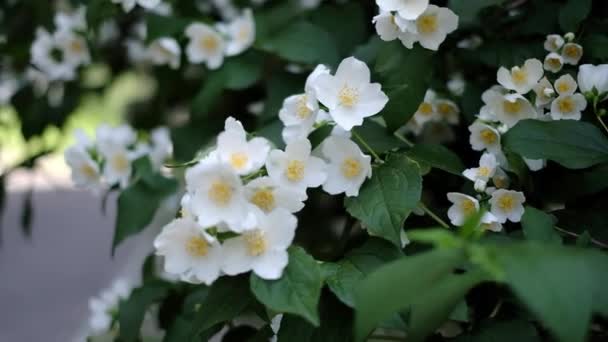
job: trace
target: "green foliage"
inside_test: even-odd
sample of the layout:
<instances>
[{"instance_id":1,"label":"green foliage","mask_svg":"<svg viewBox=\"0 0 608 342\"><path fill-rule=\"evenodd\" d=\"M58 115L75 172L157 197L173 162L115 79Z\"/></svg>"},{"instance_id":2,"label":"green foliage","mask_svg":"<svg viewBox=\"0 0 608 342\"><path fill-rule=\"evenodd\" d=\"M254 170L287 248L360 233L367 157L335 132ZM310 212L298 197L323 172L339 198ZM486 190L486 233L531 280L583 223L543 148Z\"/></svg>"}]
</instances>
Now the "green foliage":
<instances>
[{"instance_id":1,"label":"green foliage","mask_svg":"<svg viewBox=\"0 0 608 342\"><path fill-rule=\"evenodd\" d=\"M321 270L316 261L301 248L293 246L289 250L289 263L280 279L276 280L265 280L252 273L250 282L251 290L257 299L271 310L299 315L315 326L320 325L318 309L318 305L322 284Z\"/></svg>"},{"instance_id":2,"label":"green foliage","mask_svg":"<svg viewBox=\"0 0 608 342\"><path fill-rule=\"evenodd\" d=\"M430 167L437 168L455 175L461 176L465 166L457 155L442 145L436 144L430 144L418 143L406 152L407 156L419 163L427 165Z\"/></svg>"},{"instance_id":3,"label":"green foliage","mask_svg":"<svg viewBox=\"0 0 608 342\"><path fill-rule=\"evenodd\" d=\"M518 123L503 136L503 145L509 150L531 159L545 159L552 160L568 168L575 169L586 168L601 163L608 162L608 138L594 125L584 122L562 120L545 122L536 120L523 120Z\"/></svg>"},{"instance_id":4,"label":"green foliage","mask_svg":"<svg viewBox=\"0 0 608 342\"><path fill-rule=\"evenodd\" d=\"M117 213L114 236L112 244L112 255L116 248L124 239L141 231L151 222L164 199L175 192L177 188L177 182L173 179L169 179L153 171L149 160L145 157L139 159L134 162L135 176L136 181L121 192L118 198Z\"/></svg>"},{"instance_id":5,"label":"green foliage","mask_svg":"<svg viewBox=\"0 0 608 342\"><path fill-rule=\"evenodd\" d=\"M362 187L358 197L349 197L345 199L346 210L354 217L358 219L363 223L370 234L381 237L399 246L401 245L400 234L404 221L419 202L421 194L422 182L418 166L404 155L398 154L389 155L386 162L373 170L373 176Z\"/></svg>"},{"instance_id":6,"label":"green foliage","mask_svg":"<svg viewBox=\"0 0 608 342\"><path fill-rule=\"evenodd\" d=\"M555 217L549 214L547 214L533 207L527 206L521 222L524 235L527 239L541 242L554 243L560 243L561 239L554 229L554 227L557 221Z\"/></svg>"},{"instance_id":7,"label":"green foliage","mask_svg":"<svg viewBox=\"0 0 608 342\"><path fill-rule=\"evenodd\" d=\"M152 304L160 302L167 294L170 288L170 284L160 281L156 281L147 282L141 287L134 289L128 299L121 302L119 308L118 322L119 324L119 340L127 342L136 341L140 341L140 329L146 313Z\"/></svg>"},{"instance_id":8,"label":"green foliage","mask_svg":"<svg viewBox=\"0 0 608 342\"><path fill-rule=\"evenodd\" d=\"M576 32L578 28L580 23L588 16L591 10L592 0L568 0L561 8L559 14L559 22L560 26L564 32Z\"/></svg>"},{"instance_id":9,"label":"green foliage","mask_svg":"<svg viewBox=\"0 0 608 342\"><path fill-rule=\"evenodd\" d=\"M466 26L470 25L475 22L479 13L484 9L491 6L499 5L505 0L450 0L448 6L451 9L459 16L459 22L462 26Z\"/></svg>"}]
</instances>

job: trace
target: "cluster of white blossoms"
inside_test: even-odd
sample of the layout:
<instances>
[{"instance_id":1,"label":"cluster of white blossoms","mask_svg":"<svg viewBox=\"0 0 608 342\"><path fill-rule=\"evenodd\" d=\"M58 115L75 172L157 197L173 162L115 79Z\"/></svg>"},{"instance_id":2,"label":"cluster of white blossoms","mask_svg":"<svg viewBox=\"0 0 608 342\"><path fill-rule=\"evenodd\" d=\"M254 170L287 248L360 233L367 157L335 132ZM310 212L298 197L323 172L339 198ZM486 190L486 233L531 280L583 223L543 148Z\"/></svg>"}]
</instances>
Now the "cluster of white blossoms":
<instances>
[{"instance_id":1,"label":"cluster of white blossoms","mask_svg":"<svg viewBox=\"0 0 608 342\"><path fill-rule=\"evenodd\" d=\"M343 193L347 196L357 196L364 181L371 176L371 157L363 153L357 144L350 140L349 131L355 126L361 125L364 119L379 112L388 101L379 84L370 82L370 71L366 64L352 57L342 61L333 76L325 66L318 66L308 79L304 93L286 98L279 117L285 124L283 135L286 139L286 149L273 149L269 141L260 137L249 138L241 123L231 117L226 120L224 131L218 134L216 147L195 165L186 171L186 192L181 201L181 216L165 226L155 241L156 254L164 257L164 270L186 282L210 284L222 274L234 275L251 271L263 279L279 279L288 261L287 249L292 243L297 225L296 213L302 209L307 198L307 189L321 186L327 193L334 195ZM325 125L336 125L334 131L313 151L308 136L316 122Z\"/></svg>"},{"instance_id":2,"label":"cluster of white blossoms","mask_svg":"<svg viewBox=\"0 0 608 342\"><path fill-rule=\"evenodd\" d=\"M402 42L404 46L411 49L416 41L426 49L437 50L448 34L456 30L458 26L458 16L448 8L440 7L434 5L430 5L428 0L375 0L380 9L380 13L372 19L376 30L381 39L385 41L390 41L398 39Z\"/></svg>"},{"instance_id":3,"label":"cluster of white blossoms","mask_svg":"<svg viewBox=\"0 0 608 342\"><path fill-rule=\"evenodd\" d=\"M128 185L132 175L132 162L138 158L147 155L155 168L160 169L165 161L172 156L172 144L168 129L164 127L151 130L148 141L138 141L136 132L128 125L113 127L102 125L97 128L95 143L83 132L79 130L75 133L76 143L64 152L66 163L70 166L73 183L78 187L89 189L96 192L109 189L115 186L123 188Z\"/></svg>"},{"instance_id":4,"label":"cluster of white blossoms","mask_svg":"<svg viewBox=\"0 0 608 342\"><path fill-rule=\"evenodd\" d=\"M89 51L84 35L86 30L85 11L85 7L81 7L71 13L65 13L61 12L57 13L54 19L55 29L52 33L41 27L37 29L35 39L31 46L30 51L31 63L36 70L43 74L48 81L69 81L75 79L76 75L76 71L79 66L90 64L91 59Z\"/></svg>"},{"instance_id":5,"label":"cluster of white blossoms","mask_svg":"<svg viewBox=\"0 0 608 342\"><path fill-rule=\"evenodd\" d=\"M455 137L450 126L457 125L460 121L460 109L456 103L446 98L439 97L437 93L431 89L427 89L422 103L421 102L413 116L403 128L405 132L409 132L416 136L422 136L422 140L440 143L448 141Z\"/></svg>"},{"instance_id":6,"label":"cluster of white blossoms","mask_svg":"<svg viewBox=\"0 0 608 342\"><path fill-rule=\"evenodd\" d=\"M91 314L89 320L89 335L96 335L108 332L112 325L113 317L118 311L118 306L120 301L129 297L133 287L126 279L118 278L112 284L109 288L105 289L96 297L91 298L89 301L89 309Z\"/></svg>"}]
</instances>

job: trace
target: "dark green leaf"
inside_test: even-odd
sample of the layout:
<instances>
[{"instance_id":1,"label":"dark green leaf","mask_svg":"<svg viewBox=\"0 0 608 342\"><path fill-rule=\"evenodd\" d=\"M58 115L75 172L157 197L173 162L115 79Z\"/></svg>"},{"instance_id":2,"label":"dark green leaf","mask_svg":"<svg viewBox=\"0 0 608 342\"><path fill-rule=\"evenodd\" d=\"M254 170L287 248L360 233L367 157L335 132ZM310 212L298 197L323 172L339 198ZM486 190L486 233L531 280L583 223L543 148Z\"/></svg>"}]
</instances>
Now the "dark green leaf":
<instances>
[{"instance_id":1,"label":"dark green leaf","mask_svg":"<svg viewBox=\"0 0 608 342\"><path fill-rule=\"evenodd\" d=\"M561 27L564 32L576 32L580 23L588 16L591 10L592 0L568 0L568 2L561 7L559 15L559 23Z\"/></svg>"},{"instance_id":2,"label":"dark green leaf","mask_svg":"<svg viewBox=\"0 0 608 342\"><path fill-rule=\"evenodd\" d=\"M437 144L427 144L419 143L410 149L406 154L415 161L427 164L432 167L440 169L458 176L462 176L462 173L465 167L458 155L441 145Z\"/></svg>"},{"instance_id":3,"label":"dark green leaf","mask_svg":"<svg viewBox=\"0 0 608 342\"><path fill-rule=\"evenodd\" d=\"M524 215L521 222L524 234L527 239L542 242L554 242L561 243L561 238L554 229L554 227L557 221L554 216L532 207L526 206Z\"/></svg>"},{"instance_id":4,"label":"dark green leaf","mask_svg":"<svg viewBox=\"0 0 608 342\"><path fill-rule=\"evenodd\" d=\"M226 89L237 90L244 89L249 87L256 83L259 79L263 70L264 60L262 55L254 50L252 50L242 55L228 59L219 72L223 73L226 81L224 85Z\"/></svg>"},{"instance_id":5,"label":"dark green leaf","mask_svg":"<svg viewBox=\"0 0 608 342\"><path fill-rule=\"evenodd\" d=\"M397 148L404 147L405 143L398 139L393 135L384 127L375 121L369 120L365 120L362 126L353 127L353 131L361 137L376 153L381 154ZM352 139L357 143L358 143L361 149L367 153L365 147L356 139Z\"/></svg>"},{"instance_id":6,"label":"dark green leaf","mask_svg":"<svg viewBox=\"0 0 608 342\"><path fill-rule=\"evenodd\" d=\"M192 101L192 105L191 106L193 115L201 117L206 116L213 109L224 89L227 83L226 74L219 71L214 71L208 75L199 91Z\"/></svg>"},{"instance_id":7,"label":"dark green leaf","mask_svg":"<svg viewBox=\"0 0 608 342\"><path fill-rule=\"evenodd\" d=\"M395 313L411 308L422 294L428 291L431 286L442 282L452 273L453 269L465 260L464 252L456 249L437 249L432 251L406 257L385 265L370 274L359 286L356 292L355 323L355 333L357 340L361 340L381 322Z\"/></svg>"},{"instance_id":8,"label":"dark green leaf","mask_svg":"<svg viewBox=\"0 0 608 342\"><path fill-rule=\"evenodd\" d=\"M170 288L170 284L163 281L154 281L146 283L142 286L133 290L128 299L120 303L119 308L118 320L119 324L119 337L120 341L128 342L133 341L139 341L140 333L140 329L146 313L150 306L154 303L160 302L167 294Z\"/></svg>"},{"instance_id":9,"label":"dark green leaf","mask_svg":"<svg viewBox=\"0 0 608 342\"><path fill-rule=\"evenodd\" d=\"M360 3L350 3L339 5L324 5L317 9L312 13L311 20L312 23L322 28L332 36L337 45L338 50L341 56L350 56L354 48L358 45L364 42L367 37L367 17ZM335 19L340 17L340 21Z\"/></svg>"},{"instance_id":10,"label":"dark green leaf","mask_svg":"<svg viewBox=\"0 0 608 342\"><path fill-rule=\"evenodd\" d=\"M523 120L518 123L503 136L503 147L530 159L547 159L552 160L568 168L575 169L585 168L608 161L608 138L595 126L586 122L566 120L553 121Z\"/></svg>"},{"instance_id":11,"label":"dark green leaf","mask_svg":"<svg viewBox=\"0 0 608 342\"><path fill-rule=\"evenodd\" d=\"M487 7L501 4L505 0L450 0L448 6L452 10L459 16L459 26L466 26L471 24L476 21L478 15L480 11Z\"/></svg>"},{"instance_id":12,"label":"dark green leaf","mask_svg":"<svg viewBox=\"0 0 608 342\"><path fill-rule=\"evenodd\" d=\"M147 30L146 41L150 42L162 37L173 37L182 33L191 21L173 16L166 16L148 13L146 16L146 26Z\"/></svg>"},{"instance_id":13,"label":"dark green leaf","mask_svg":"<svg viewBox=\"0 0 608 342\"><path fill-rule=\"evenodd\" d=\"M289 250L289 264L285 269L281 278L277 280L265 280L252 273L250 283L251 289L256 298L270 309L279 312L285 312L295 314L304 318L315 326L319 326L319 316L317 307L322 285L322 280L320 268L315 260L301 248L293 246Z\"/></svg>"},{"instance_id":14,"label":"dark green leaf","mask_svg":"<svg viewBox=\"0 0 608 342\"><path fill-rule=\"evenodd\" d=\"M586 57L588 56L598 61L605 61L608 57L608 35L594 33L589 35L583 40L582 44L584 48L584 52Z\"/></svg>"},{"instance_id":15,"label":"dark green leaf","mask_svg":"<svg viewBox=\"0 0 608 342\"><path fill-rule=\"evenodd\" d=\"M314 131L309 134L308 139L309 139L311 143L312 149L314 149L321 144L324 140L326 138L330 135L333 128L333 126L329 125L325 125L315 129Z\"/></svg>"},{"instance_id":16,"label":"dark green leaf","mask_svg":"<svg viewBox=\"0 0 608 342\"><path fill-rule=\"evenodd\" d=\"M366 181L362 187L359 196L345 198L345 205L348 212L354 217L362 221L371 235L379 236L392 242L397 246L401 246L400 233L403 223L410 213L417 205L420 200L422 181L417 165L405 156L395 154L389 156L386 162L373 170L372 178Z\"/></svg>"}]
</instances>

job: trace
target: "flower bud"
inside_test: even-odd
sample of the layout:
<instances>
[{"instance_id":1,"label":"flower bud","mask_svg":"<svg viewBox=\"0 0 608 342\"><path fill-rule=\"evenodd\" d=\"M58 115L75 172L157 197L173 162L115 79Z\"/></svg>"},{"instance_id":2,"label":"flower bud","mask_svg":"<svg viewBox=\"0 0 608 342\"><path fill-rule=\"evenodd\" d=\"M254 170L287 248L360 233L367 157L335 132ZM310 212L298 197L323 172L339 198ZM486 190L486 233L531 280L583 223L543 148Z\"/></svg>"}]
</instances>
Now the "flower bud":
<instances>
[{"instance_id":1,"label":"flower bud","mask_svg":"<svg viewBox=\"0 0 608 342\"><path fill-rule=\"evenodd\" d=\"M565 34L564 37L566 40L566 41L570 42L574 40L575 36L575 34L571 32L569 32Z\"/></svg>"}]
</instances>

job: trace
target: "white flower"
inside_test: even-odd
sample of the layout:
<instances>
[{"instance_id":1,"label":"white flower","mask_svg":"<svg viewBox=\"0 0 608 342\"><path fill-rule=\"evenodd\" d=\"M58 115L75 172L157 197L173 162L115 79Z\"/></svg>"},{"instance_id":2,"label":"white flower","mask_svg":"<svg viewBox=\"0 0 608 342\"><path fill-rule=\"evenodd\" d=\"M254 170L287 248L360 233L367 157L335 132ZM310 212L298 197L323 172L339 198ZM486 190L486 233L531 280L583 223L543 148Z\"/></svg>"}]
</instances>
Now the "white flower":
<instances>
[{"instance_id":1,"label":"white flower","mask_svg":"<svg viewBox=\"0 0 608 342\"><path fill-rule=\"evenodd\" d=\"M173 147L172 142L170 136L169 129L165 127L160 127L151 131L150 135L151 141L151 148L149 152L149 157L152 163L156 168L160 168L165 161L172 155Z\"/></svg>"},{"instance_id":2,"label":"white flower","mask_svg":"<svg viewBox=\"0 0 608 342\"><path fill-rule=\"evenodd\" d=\"M100 150L101 154L104 158L105 162L103 166L103 174L105 181L112 185L117 184L122 188L125 188L128 184L132 170L132 160L134 159L134 155L124 146L117 144L106 144Z\"/></svg>"},{"instance_id":3,"label":"white flower","mask_svg":"<svg viewBox=\"0 0 608 342\"><path fill-rule=\"evenodd\" d=\"M523 193L516 191L499 189L492 193L491 198L489 202L491 206L491 212L499 223L504 223L508 220L514 222L519 222L524 212L524 208L522 204L525 202L525 197Z\"/></svg>"},{"instance_id":4,"label":"white flower","mask_svg":"<svg viewBox=\"0 0 608 342\"><path fill-rule=\"evenodd\" d=\"M457 226L462 226L466 221L470 217L479 211L479 202L473 197L461 193L451 192L447 194L447 198L452 204L448 210L447 214L450 221L452 225Z\"/></svg>"},{"instance_id":5,"label":"white flower","mask_svg":"<svg viewBox=\"0 0 608 342\"><path fill-rule=\"evenodd\" d=\"M278 208L282 208L287 210L292 213L295 213L301 210L304 206L304 202L306 199L306 195L300 192L292 190L288 188L279 186L270 177L264 176L255 179L246 184L245 189L246 196L250 203L254 204L261 210L266 213L268 213Z\"/></svg>"},{"instance_id":6,"label":"white flower","mask_svg":"<svg viewBox=\"0 0 608 342\"><path fill-rule=\"evenodd\" d=\"M494 152L500 150L501 146L500 141L500 133L493 127L483 123L478 120L468 127L471 134L469 139L472 149L477 151L481 151L485 149L489 151Z\"/></svg>"},{"instance_id":7,"label":"white flower","mask_svg":"<svg viewBox=\"0 0 608 342\"><path fill-rule=\"evenodd\" d=\"M381 111L388 101L388 97L382 92L380 84L376 83L370 83L370 71L365 63L353 57L350 57L343 60L338 67L335 75L325 74L318 75L312 83L319 101L329 109L329 114L336 123L346 130L350 130L354 127L362 124L364 118L374 115Z\"/></svg>"},{"instance_id":8,"label":"white flower","mask_svg":"<svg viewBox=\"0 0 608 342\"><path fill-rule=\"evenodd\" d=\"M375 28L380 38L384 41L391 41L400 38L400 36L404 34L405 27L400 26L404 22L398 16L394 15L390 12L385 11L381 10L379 14L374 17L371 22L375 24Z\"/></svg>"},{"instance_id":9,"label":"white flower","mask_svg":"<svg viewBox=\"0 0 608 342\"><path fill-rule=\"evenodd\" d=\"M462 75L458 73L453 75L452 76L448 81L446 85L448 89L453 95L457 96L461 96L463 95L466 88L466 83Z\"/></svg>"},{"instance_id":10,"label":"white flower","mask_svg":"<svg viewBox=\"0 0 608 342\"><path fill-rule=\"evenodd\" d=\"M551 111L550 116L555 120L569 119L572 120L580 120L581 116L581 112L587 107L587 102L584 96L579 93L569 95L560 95L552 102L551 107Z\"/></svg>"},{"instance_id":11,"label":"white flower","mask_svg":"<svg viewBox=\"0 0 608 342\"><path fill-rule=\"evenodd\" d=\"M546 36L546 41L545 39L544 46L545 50L546 50L550 52L557 52L563 45L565 41L564 40L560 35L556 34L550 34Z\"/></svg>"},{"instance_id":12,"label":"white flower","mask_svg":"<svg viewBox=\"0 0 608 342\"><path fill-rule=\"evenodd\" d=\"M223 271L229 275L235 275L252 270L255 274L264 279L279 279L288 263L288 256L287 249L291 244L294 238L297 221L296 217L280 207L266 215L259 213L258 222L256 228L243 232L240 236L226 240L223 244L224 254Z\"/></svg>"},{"instance_id":13,"label":"white flower","mask_svg":"<svg viewBox=\"0 0 608 342\"><path fill-rule=\"evenodd\" d=\"M545 57L543 65L544 69L551 72L555 73L559 72L562 68L564 63L562 56L558 54L555 52L551 52Z\"/></svg>"},{"instance_id":14,"label":"white flower","mask_svg":"<svg viewBox=\"0 0 608 342\"><path fill-rule=\"evenodd\" d=\"M590 92L595 88L599 95L600 94L608 92L608 64L597 65L585 64L579 67L578 78L578 84L580 88L581 92L585 93Z\"/></svg>"},{"instance_id":15,"label":"white flower","mask_svg":"<svg viewBox=\"0 0 608 342\"><path fill-rule=\"evenodd\" d=\"M58 31L69 30L82 31L86 30L87 24L86 25L85 14L86 10L85 6L80 5L76 10L69 12L58 12L55 14L54 21L56 27Z\"/></svg>"},{"instance_id":16,"label":"white flower","mask_svg":"<svg viewBox=\"0 0 608 342\"><path fill-rule=\"evenodd\" d=\"M188 26L185 31L186 36L189 38L189 42L186 48L186 54L190 63L205 63L209 69L217 69L222 65L224 58L225 42L222 36L215 30L206 24L199 23L195 23Z\"/></svg>"},{"instance_id":17,"label":"white flower","mask_svg":"<svg viewBox=\"0 0 608 342\"><path fill-rule=\"evenodd\" d=\"M435 107L439 117L445 121L450 124L455 125L459 123L459 118L460 110L458 106L453 101L445 99L440 99L435 101Z\"/></svg>"},{"instance_id":18,"label":"white flower","mask_svg":"<svg viewBox=\"0 0 608 342\"><path fill-rule=\"evenodd\" d=\"M91 311L91 315L89 319L89 327L94 334L106 333L111 327L113 317L112 316L112 312L117 310L120 300L125 299L128 297L133 287L124 279L120 278L114 281L111 287L102 291L98 297L94 297L89 300L89 310Z\"/></svg>"},{"instance_id":19,"label":"white flower","mask_svg":"<svg viewBox=\"0 0 608 342\"><path fill-rule=\"evenodd\" d=\"M285 151L277 150L271 151L266 162L266 168L270 177L280 186L304 193L308 187L317 187L324 183L327 177L326 170L326 164L322 159L311 156L311 143L306 139L291 142L286 146Z\"/></svg>"},{"instance_id":20,"label":"white flower","mask_svg":"<svg viewBox=\"0 0 608 342\"><path fill-rule=\"evenodd\" d=\"M572 76L568 74L565 74L560 77L554 82L554 87L558 94L561 95L573 95L577 88L577 84L576 82Z\"/></svg>"},{"instance_id":21,"label":"white flower","mask_svg":"<svg viewBox=\"0 0 608 342\"><path fill-rule=\"evenodd\" d=\"M496 158L493 154L489 153L484 153L481 157L479 163L479 167L475 168L470 168L463 171L463 175L468 179L474 182L474 187L476 191L484 191L486 187L488 180L493 177L496 171L497 166L497 162Z\"/></svg>"},{"instance_id":22,"label":"white flower","mask_svg":"<svg viewBox=\"0 0 608 342\"><path fill-rule=\"evenodd\" d=\"M76 75L75 73L76 65L70 62L66 58L66 50L65 52L66 42L63 32L57 32L52 35L42 28L38 28L36 32L36 37L31 46L30 52L32 64L46 75L49 80L73 80Z\"/></svg>"},{"instance_id":23,"label":"white flower","mask_svg":"<svg viewBox=\"0 0 608 342\"><path fill-rule=\"evenodd\" d=\"M76 145L66 149L65 154L64 154L66 162L71 167L71 176L75 185L79 187L95 189L100 183L100 172L98 164L93 160L88 152L81 146Z\"/></svg>"},{"instance_id":24,"label":"white flower","mask_svg":"<svg viewBox=\"0 0 608 342\"><path fill-rule=\"evenodd\" d=\"M458 26L459 17L448 8L439 7L434 5L429 5L425 11L415 21L415 29L417 33L416 37L421 46L431 50L437 50L448 34L456 30Z\"/></svg>"},{"instance_id":25,"label":"white flower","mask_svg":"<svg viewBox=\"0 0 608 342\"><path fill-rule=\"evenodd\" d=\"M418 107L413 117L417 124L421 126L430 121L438 121L440 118L435 105L436 95L432 89L428 89L425 94L423 101Z\"/></svg>"},{"instance_id":26,"label":"white flower","mask_svg":"<svg viewBox=\"0 0 608 342\"><path fill-rule=\"evenodd\" d=\"M350 197L358 195L361 186L366 178L370 178L372 173L371 162L371 157L362 152L359 146L346 137L336 136L330 136L323 141L322 150L324 157L328 160L327 174L327 178L323 186L323 190L332 195L343 193Z\"/></svg>"},{"instance_id":27,"label":"white flower","mask_svg":"<svg viewBox=\"0 0 608 342\"><path fill-rule=\"evenodd\" d=\"M494 176L492 177L492 181L494 185L498 188L507 188L510 184L510 179L506 172L504 171L499 167L497 167ZM497 160L499 159L498 157Z\"/></svg>"},{"instance_id":28,"label":"white flower","mask_svg":"<svg viewBox=\"0 0 608 342\"><path fill-rule=\"evenodd\" d=\"M161 0L112 0L113 3L121 4L124 11L127 12L131 11L135 6L136 4L147 9L152 9L159 5L161 2Z\"/></svg>"},{"instance_id":29,"label":"white flower","mask_svg":"<svg viewBox=\"0 0 608 342\"><path fill-rule=\"evenodd\" d=\"M152 42L148 48L148 52L150 60L156 65L169 65L172 69L176 69L180 66L181 51L180 47L176 40L172 38L166 37L156 39L156 40Z\"/></svg>"},{"instance_id":30,"label":"white flower","mask_svg":"<svg viewBox=\"0 0 608 342\"><path fill-rule=\"evenodd\" d=\"M379 6L381 10L389 12L394 11L398 13L398 15L405 19L410 20L416 19L426 11L429 6L429 0L376 0L377 5Z\"/></svg>"},{"instance_id":31,"label":"white flower","mask_svg":"<svg viewBox=\"0 0 608 342\"><path fill-rule=\"evenodd\" d=\"M490 230L488 231L498 232L502 231L503 227L501 223L497 221L496 217L491 213L489 212L483 215L481 219L480 228L484 230Z\"/></svg>"},{"instance_id":32,"label":"white flower","mask_svg":"<svg viewBox=\"0 0 608 342\"><path fill-rule=\"evenodd\" d=\"M538 108L546 105L552 101L555 95L555 92L552 85L545 76L533 88L536 95L535 104Z\"/></svg>"},{"instance_id":33,"label":"white flower","mask_svg":"<svg viewBox=\"0 0 608 342\"><path fill-rule=\"evenodd\" d=\"M4 72L4 73L0 75L0 106L8 104L15 93L19 90L20 86L20 82L11 70L9 70Z\"/></svg>"},{"instance_id":34,"label":"white flower","mask_svg":"<svg viewBox=\"0 0 608 342\"><path fill-rule=\"evenodd\" d=\"M225 24L218 25L218 30L228 37L225 47L225 52L227 56L233 56L241 53L253 45L255 38L256 31L255 30L255 23L251 9L245 9L242 15Z\"/></svg>"},{"instance_id":35,"label":"white flower","mask_svg":"<svg viewBox=\"0 0 608 342\"><path fill-rule=\"evenodd\" d=\"M244 189L240 178L231 166L219 162L217 155L212 155L186 171L186 187L191 196L190 201L190 209L200 225L205 228L217 225L222 222L227 224L232 231L239 232L250 227L255 224L255 218L252 212L253 206L249 204L244 194Z\"/></svg>"},{"instance_id":36,"label":"white flower","mask_svg":"<svg viewBox=\"0 0 608 342\"><path fill-rule=\"evenodd\" d=\"M108 146L118 146L127 147L135 143L137 137L135 132L130 126L126 125L121 125L116 127L112 127L106 124L102 124L96 128L96 134L97 148L100 150L104 150Z\"/></svg>"},{"instance_id":37,"label":"white flower","mask_svg":"<svg viewBox=\"0 0 608 342\"><path fill-rule=\"evenodd\" d=\"M238 175L245 175L259 170L264 164L270 148L269 142L265 138L257 137L247 141L247 133L240 122L232 117L228 117L225 122L225 130L217 136L217 153L221 162L231 166Z\"/></svg>"},{"instance_id":38,"label":"white flower","mask_svg":"<svg viewBox=\"0 0 608 342\"><path fill-rule=\"evenodd\" d=\"M538 171L542 169L546 166L546 160L542 159L535 159L523 158L524 162L531 171Z\"/></svg>"},{"instance_id":39,"label":"white flower","mask_svg":"<svg viewBox=\"0 0 608 342\"><path fill-rule=\"evenodd\" d=\"M484 104L480 109L479 118L486 121L498 121L498 120L494 111L494 104L498 101L503 99L503 98L508 92L505 88L499 85L495 85L482 93L482 101Z\"/></svg>"},{"instance_id":40,"label":"white flower","mask_svg":"<svg viewBox=\"0 0 608 342\"><path fill-rule=\"evenodd\" d=\"M573 65L577 65L581 58L583 54L583 48L581 45L574 43L566 43L563 47L562 52L562 56L564 63Z\"/></svg>"},{"instance_id":41,"label":"white flower","mask_svg":"<svg viewBox=\"0 0 608 342\"><path fill-rule=\"evenodd\" d=\"M279 112L279 118L285 126L282 133L283 140L287 143L296 140L306 138L313 129L319 109L317 99L306 93L303 94L291 95L284 100L283 105Z\"/></svg>"},{"instance_id":42,"label":"white flower","mask_svg":"<svg viewBox=\"0 0 608 342\"><path fill-rule=\"evenodd\" d=\"M497 120L504 124L508 127L512 127L521 120L530 118L534 118L538 115L536 111L526 98L519 94L508 94L501 97L494 98L493 101L492 108Z\"/></svg>"},{"instance_id":43,"label":"white flower","mask_svg":"<svg viewBox=\"0 0 608 342\"><path fill-rule=\"evenodd\" d=\"M497 73L497 82L507 89L513 90L521 94L526 94L536 85L543 75L543 64L537 59L527 59L523 66L514 66L510 71L504 67L500 68Z\"/></svg>"},{"instance_id":44,"label":"white flower","mask_svg":"<svg viewBox=\"0 0 608 342\"><path fill-rule=\"evenodd\" d=\"M209 285L219 277L221 273L221 264L223 259L222 246L213 238L203 231L203 229L193 220L189 218L178 218L166 225L154 241L154 246L156 250L156 255L164 256L164 270L169 274L179 276L181 280L192 283L204 283Z\"/></svg>"}]
</instances>

